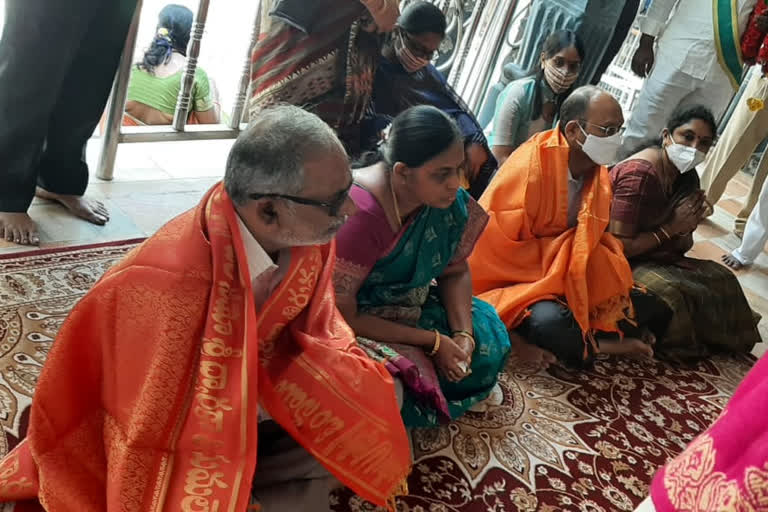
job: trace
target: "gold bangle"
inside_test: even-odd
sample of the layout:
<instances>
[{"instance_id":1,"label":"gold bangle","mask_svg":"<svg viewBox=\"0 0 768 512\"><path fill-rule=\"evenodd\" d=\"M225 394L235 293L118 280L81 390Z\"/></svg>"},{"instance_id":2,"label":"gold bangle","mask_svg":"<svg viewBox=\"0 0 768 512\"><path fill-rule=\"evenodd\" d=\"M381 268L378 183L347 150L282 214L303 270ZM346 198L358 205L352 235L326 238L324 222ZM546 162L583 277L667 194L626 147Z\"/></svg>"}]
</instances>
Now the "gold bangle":
<instances>
[{"instance_id":1,"label":"gold bangle","mask_svg":"<svg viewBox=\"0 0 768 512\"><path fill-rule=\"evenodd\" d=\"M435 335L435 342L433 346L432 350L429 354L429 356L433 356L436 355L439 350L441 341L441 337L440 332L436 329L434 329Z\"/></svg>"},{"instance_id":2,"label":"gold bangle","mask_svg":"<svg viewBox=\"0 0 768 512\"><path fill-rule=\"evenodd\" d=\"M476 346L476 342L474 337L473 334L465 330L464 330L453 331L452 336L463 336L467 338L472 342L473 348Z\"/></svg>"},{"instance_id":3,"label":"gold bangle","mask_svg":"<svg viewBox=\"0 0 768 512\"><path fill-rule=\"evenodd\" d=\"M665 230L663 226L658 227L668 240L671 240L672 238L669 233Z\"/></svg>"},{"instance_id":4,"label":"gold bangle","mask_svg":"<svg viewBox=\"0 0 768 512\"><path fill-rule=\"evenodd\" d=\"M662 241L658 234L655 232L651 232L651 233L656 239L659 246L663 245L662 244Z\"/></svg>"}]
</instances>

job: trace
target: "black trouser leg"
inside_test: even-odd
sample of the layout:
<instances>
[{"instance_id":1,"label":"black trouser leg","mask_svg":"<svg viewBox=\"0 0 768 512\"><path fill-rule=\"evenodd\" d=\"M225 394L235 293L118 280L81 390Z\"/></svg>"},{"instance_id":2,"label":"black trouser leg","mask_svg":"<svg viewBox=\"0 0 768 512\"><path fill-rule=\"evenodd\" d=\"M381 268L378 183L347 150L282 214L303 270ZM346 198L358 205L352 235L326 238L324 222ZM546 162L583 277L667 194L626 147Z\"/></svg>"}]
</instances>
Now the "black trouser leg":
<instances>
[{"instance_id":1,"label":"black trouser leg","mask_svg":"<svg viewBox=\"0 0 768 512\"><path fill-rule=\"evenodd\" d=\"M6 0L6 24L0 46L0 147L0 212L25 212L34 196L38 164L53 110L69 68L81 44L82 35L92 19L94 9L85 7L99 5L100 0L51 1L47 0Z\"/></svg>"},{"instance_id":2,"label":"black trouser leg","mask_svg":"<svg viewBox=\"0 0 768 512\"><path fill-rule=\"evenodd\" d=\"M620 327L626 336L634 337L638 338L642 336L644 328L650 330L658 341L663 337L668 327L672 317L673 312L663 301L654 294L650 292L642 292L638 290L632 290L630 295L635 311L634 325L630 325L627 321L621 322Z\"/></svg>"},{"instance_id":3,"label":"black trouser leg","mask_svg":"<svg viewBox=\"0 0 768 512\"><path fill-rule=\"evenodd\" d=\"M623 45L627 35L636 17L640 4L640 0L627 0L619 18L613 36L609 42L601 62L597 68L594 76L592 79L592 85L598 85L603 75Z\"/></svg>"},{"instance_id":4,"label":"black trouser leg","mask_svg":"<svg viewBox=\"0 0 768 512\"><path fill-rule=\"evenodd\" d=\"M527 342L553 353L560 361L572 366L581 366L592 357L593 350L590 344L585 342L583 334L572 313L565 305L555 301L542 301L532 305L529 309L531 313L521 325L518 332ZM585 345L588 349L588 356L585 360L584 355Z\"/></svg>"},{"instance_id":5,"label":"black trouser leg","mask_svg":"<svg viewBox=\"0 0 768 512\"><path fill-rule=\"evenodd\" d=\"M98 124L107 103L136 5L136 0L102 0L95 3L93 18L82 36L82 41L67 72L49 122L45 148L39 165L38 184L50 192L72 195L83 195L88 185L88 167L85 161L85 146Z\"/></svg>"},{"instance_id":6,"label":"black trouser leg","mask_svg":"<svg viewBox=\"0 0 768 512\"><path fill-rule=\"evenodd\" d=\"M560 361L573 366L582 366L591 360L594 355L593 346L584 337L580 328L568 307L557 301L543 301L530 306L530 316L519 326L518 333L529 342L554 354ZM643 328L648 328L659 339L663 336L671 319L672 311L657 297L650 293L643 293L634 289L630 295L635 310L636 316L632 324L627 321L622 321L619 326L625 336L641 338ZM618 339L618 334L608 334L607 337ZM587 358L584 357L585 346L587 350Z\"/></svg>"}]
</instances>

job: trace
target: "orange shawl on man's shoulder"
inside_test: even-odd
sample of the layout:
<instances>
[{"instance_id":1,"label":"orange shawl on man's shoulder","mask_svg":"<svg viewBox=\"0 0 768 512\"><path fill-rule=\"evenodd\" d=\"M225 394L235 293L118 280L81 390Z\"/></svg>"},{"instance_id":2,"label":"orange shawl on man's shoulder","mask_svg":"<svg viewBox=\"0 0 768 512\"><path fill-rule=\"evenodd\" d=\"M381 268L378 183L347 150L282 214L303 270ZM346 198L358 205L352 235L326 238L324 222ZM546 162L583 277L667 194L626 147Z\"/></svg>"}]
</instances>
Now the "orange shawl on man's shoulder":
<instances>
[{"instance_id":1,"label":"orange shawl on man's shoulder","mask_svg":"<svg viewBox=\"0 0 768 512\"><path fill-rule=\"evenodd\" d=\"M629 292L633 285L632 273L620 242L606 231L609 220L612 195L608 170L604 167L585 179L577 228L567 227L569 145L557 127L535 136L516 150L507 160L480 199L480 204L489 212L490 220L470 258L474 292L495 307L509 328L517 327L525 318L528 307L539 301L564 297L582 330L616 331L618 321L624 318L630 305Z\"/></svg>"},{"instance_id":2,"label":"orange shawl on man's shoulder","mask_svg":"<svg viewBox=\"0 0 768 512\"><path fill-rule=\"evenodd\" d=\"M0 462L0 501L18 501L17 510L39 510L40 505L57 512L134 511L244 511L249 504L252 479L257 465L258 407L262 408L340 480L369 501L386 506L401 488L410 466L410 447L399 414L392 378L384 367L370 360L355 344L355 337L336 309L331 280L335 246L294 248L286 277L257 315L234 207L220 184L212 189L197 208L173 220L118 264L78 303L59 332L36 389L27 439Z\"/></svg>"}]
</instances>

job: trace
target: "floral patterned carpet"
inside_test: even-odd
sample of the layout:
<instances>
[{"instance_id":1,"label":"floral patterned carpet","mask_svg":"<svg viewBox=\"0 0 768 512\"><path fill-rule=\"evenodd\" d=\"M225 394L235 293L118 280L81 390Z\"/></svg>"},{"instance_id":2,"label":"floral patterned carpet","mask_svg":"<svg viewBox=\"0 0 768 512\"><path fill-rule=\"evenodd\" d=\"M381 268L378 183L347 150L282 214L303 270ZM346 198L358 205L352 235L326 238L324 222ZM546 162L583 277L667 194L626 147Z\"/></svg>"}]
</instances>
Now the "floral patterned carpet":
<instances>
[{"instance_id":1,"label":"floral patterned carpet","mask_svg":"<svg viewBox=\"0 0 768 512\"><path fill-rule=\"evenodd\" d=\"M587 511L632 511L648 494L649 483L658 467L681 450L716 418L753 361L746 357L720 357L687 369L677 368L655 361L600 359L591 370L575 372L559 367L536 374L511 363L500 379L501 392L486 401L487 411L469 413L452 424L436 429L417 429L412 432L415 465L409 481L410 497L401 499L397 510L415 512ZM356 497L342 494L336 497L338 511L374 510Z\"/></svg>"},{"instance_id":2,"label":"floral patterned carpet","mask_svg":"<svg viewBox=\"0 0 768 512\"><path fill-rule=\"evenodd\" d=\"M4 455L18 443L26 431L32 395L42 367L57 332L72 307L101 276L111 266L136 245L136 240L130 241L82 247L75 249L41 251L19 255L11 254L0 258L0 454Z\"/></svg>"},{"instance_id":3,"label":"floral patterned carpet","mask_svg":"<svg viewBox=\"0 0 768 512\"><path fill-rule=\"evenodd\" d=\"M599 359L591 370L575 372L559 366L538 374L511 360L494 393L483 404L457 421L437 429L418 429L411 432L415 466L409 480L410 496L398 500L398 510L410 512L597 511L631 511L645 498L652 475L663 462L677 453L716 418L753 361L751 357L719 357L685 369L656 361ZM0 258L0 456L16 445L25 432L32 393L56 332L73 305L109 267L135 245L134 241ZM335 511L368 511L376 508L343 490L332 496Z\"/></svg>"}]
</instances>

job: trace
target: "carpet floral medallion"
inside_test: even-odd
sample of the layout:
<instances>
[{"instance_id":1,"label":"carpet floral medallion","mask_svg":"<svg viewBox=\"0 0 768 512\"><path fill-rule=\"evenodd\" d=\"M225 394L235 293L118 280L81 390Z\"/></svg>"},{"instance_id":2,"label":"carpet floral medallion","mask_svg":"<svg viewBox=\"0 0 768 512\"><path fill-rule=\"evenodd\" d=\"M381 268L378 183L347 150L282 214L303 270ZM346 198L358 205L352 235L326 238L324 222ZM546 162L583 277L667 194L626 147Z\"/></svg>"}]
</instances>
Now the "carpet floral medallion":
<instances>
[{"instance_id":1,"label":"carpet floral medallion","mask_svg":"<svg viewBox=\"0 0 768 512\"><path fill-rule=\"evenodd\" d=\"M648 495L650 482L657 469L683 448L714 421L753 362L753 358L721 356L685 369L657 361L600 358L591 369L574 372L558 366L542 373L529 372L512 360L500 378L500 387L483 405L484 410L472 411L451 424L434 429L416 429L411 432L415 463L409 482L410 495L398 501L399 512L429 512L578 511L583 512L632 511ZM333 497L336 511L374 511L373 506L348 493L341 492Z\"/></svg>"},{"instance_id":2,"label":"carpet floral medallion","mask_svg":"<svg viewBox=\"0 0 768 512\"><path fill-rule=\"evenodd\" d=\"M557 366L545 372L536 372L511 359L490 397L456 422L434 429L411 430L414 464L409 481L410 495L398 500L399 512L632 511L646 496L654 472L715 420L754 360L748 356L722 356L685 368L658 361L600 358L591 369L576 371ZM13 255L0 258L0 456L14 447L25 434L34 387L55 335L70 309L109 267L135 246L136 240L111 244ZM377 509L345 490L330 496L335 512L373 511Z\"/></svg>"}]
</instances>

